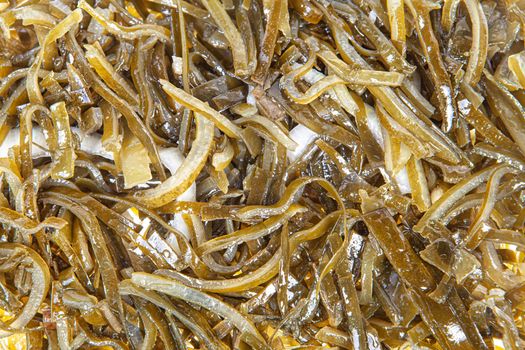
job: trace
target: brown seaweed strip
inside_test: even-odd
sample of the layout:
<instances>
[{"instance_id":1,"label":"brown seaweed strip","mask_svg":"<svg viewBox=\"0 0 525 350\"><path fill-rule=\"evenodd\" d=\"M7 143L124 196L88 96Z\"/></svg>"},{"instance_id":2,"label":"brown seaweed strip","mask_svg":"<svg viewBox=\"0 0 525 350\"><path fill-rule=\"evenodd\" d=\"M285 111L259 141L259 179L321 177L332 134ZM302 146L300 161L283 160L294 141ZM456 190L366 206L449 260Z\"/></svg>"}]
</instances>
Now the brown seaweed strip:
<instances>
[{"instance_id":1,"label":"brown seaweed strip","mask_svg":"<svg viewBox=\"0 0 525 350\"><path fill-rule=\"evenodd\" d=\"M430 273L421 260L414 251L410 244L398 228L394 220L385 209L380 209L366 214L362 217L376 240L377 240L386 256L396 271L406 282L411 287L420 292L426 292L430 291L435 287L435 283Z\"/></svg>"}]
</instances>

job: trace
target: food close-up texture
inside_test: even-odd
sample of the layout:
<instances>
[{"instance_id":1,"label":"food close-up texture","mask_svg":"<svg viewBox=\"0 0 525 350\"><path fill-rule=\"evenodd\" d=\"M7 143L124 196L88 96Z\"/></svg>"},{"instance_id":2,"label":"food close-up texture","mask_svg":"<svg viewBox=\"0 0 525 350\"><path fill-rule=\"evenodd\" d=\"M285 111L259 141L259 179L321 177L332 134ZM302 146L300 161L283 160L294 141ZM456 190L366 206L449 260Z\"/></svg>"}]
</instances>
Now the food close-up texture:
<instances>
[{"instance_id":1,"label":"food close-up texture","mask_svg":"<svg viewBox=\"0 0 525 350\"><path fill-rule=\"evenodd\" d=\"M525 1L519 0L0 0L0 349L13 350L186 350L354 349L359 350L514 350L525 349Z\"/></svg>"}]
</instances>

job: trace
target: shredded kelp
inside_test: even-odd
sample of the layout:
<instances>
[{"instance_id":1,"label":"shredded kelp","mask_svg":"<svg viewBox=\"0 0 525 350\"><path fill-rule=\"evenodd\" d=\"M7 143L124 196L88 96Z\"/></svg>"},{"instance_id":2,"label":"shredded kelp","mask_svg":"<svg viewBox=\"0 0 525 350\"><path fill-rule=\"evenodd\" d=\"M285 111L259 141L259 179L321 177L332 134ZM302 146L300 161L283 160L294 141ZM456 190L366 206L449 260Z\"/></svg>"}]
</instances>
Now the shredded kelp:
<instances>
[{"instance_id":1,"label":"shredded kelp","mask_svg":"<svg viewBox=\"0 0 525 350\"><path fill-rule=\"evenodd\" d=\"M225 350L230 349L480 350L525 348L525 7L524 2L481 0L0 0L0 349L37 350L116 349L120 350L191 349Z\"/></svg>"}]
</instances>

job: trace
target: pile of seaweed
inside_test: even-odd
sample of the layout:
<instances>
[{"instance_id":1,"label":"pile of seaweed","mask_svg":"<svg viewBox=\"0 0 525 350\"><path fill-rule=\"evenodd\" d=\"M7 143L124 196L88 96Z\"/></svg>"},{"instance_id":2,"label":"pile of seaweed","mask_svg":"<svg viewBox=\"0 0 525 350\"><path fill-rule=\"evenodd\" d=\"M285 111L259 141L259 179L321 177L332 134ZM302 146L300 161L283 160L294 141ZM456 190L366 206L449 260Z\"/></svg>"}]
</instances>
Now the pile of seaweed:
<instances>
[{"instance_id":1,"label":"pile of seaweed","mask_svg":"<svg viewBox=\"0 0 525 350\"><path fill-rule=\"evenodd\" d=\"M523 42L525 11L524 1L459 0L78 0L0 0L0 310L0 343L16 349L306 349L520 349L524 348L525 261L525 54Z\"/></svg>"}]
</instances>

